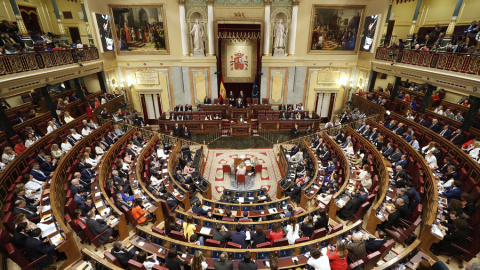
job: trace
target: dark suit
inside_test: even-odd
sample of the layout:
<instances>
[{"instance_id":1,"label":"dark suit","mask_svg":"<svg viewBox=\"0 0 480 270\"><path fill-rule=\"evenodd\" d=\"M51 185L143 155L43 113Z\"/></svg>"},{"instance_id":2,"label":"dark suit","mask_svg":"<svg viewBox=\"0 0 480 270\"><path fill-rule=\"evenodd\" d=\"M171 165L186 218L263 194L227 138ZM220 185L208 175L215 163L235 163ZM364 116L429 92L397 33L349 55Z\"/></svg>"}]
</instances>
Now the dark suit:
<instances>
[{"instance_id":1,"label":"dark suit","mask_svg":"<svg viewBox=\"0 0 480 270\"><path fill-rule=\"evenodd\" d=\"M419 125L425 126L426 125L426 121L423 119L417 123L421 124Z\"/></svg>"},{"instance_id":2,"label":"dark suit","mask_svg":"<svg viewBox=\"0 0 480 270\"><path fill-rule=\"evenodd\" d=\"M385 156L390 156L392 153L393 155L394 149L393 147L386 147L382 150L382 154Z\"/></svg>"},{"instance_id":3,"label":"dark suit","mask_svg":"<svg viewBox=\"0 0 480 270\"><path fill-rule=\"evenodd\" d=\"M95 236L96 236L100 234L107 230L108 230L108 232L102 235L98 240L98 244L100 245L108 241L109 237L113 232L113 230L106 224L104 220L100 219L96 220L97 219L87 219L86 222L87 227L91 233Z\"/></svg>"},{"instance_id":4,"label":"dark suit","mask_svg":"<svg viewBox=\"0 0 480 270\"><path fill-rule=\"evenodd\" d=\"M228 261L222 262L218 261L214 261L214 269L217 270L233 270L233 265L232 261Z\"/></svg>"},{"instance_id":5,"label":"dark suit","mask_svg":"<svg viewBox=\"0 0 480 270\"><path fill-rule=\"evenodd\" d=\"M431 124L429 127L429 129L437 133L438 133L439 129L440 131L440 126L437 124Z\"/></svg>"},{"instance_id":6,"label":"dark suit","mask_svg":"<svg viewBox=\"0 0 480 270\"><path fill-rule=\"evenodd\" d=\"M362 203L362 201L360 197L354 197L346 203L344 207L339 210L338 215L341 218L345 220L347 220L351 219L356 212L357 212L360 207Z\"/></svg>"},{"instance_id":7,"label":"dark suit","mask_svg":"<svg viewBox=\"0 0 480 270\"><path fill-rule=\"evenodd\" d=\"M20 213L24 213L28 219L34 218L39 216L36 211L37 211L37 207L35 206L27 205L23 208L19 208L15 207L13 211L14 215L16 215Z\"/></svg>"},{"instance_id":8,"label":"dark suit","mask_svg":"<svg viewBox=\"0 0 480 270\"><path fill-rule=\"evenodd\" d=\"M46 160L42 157L37 155L35 158L35 161L39 164L41 164Z\"/></svg>"},{"instance_id":9,"label":"dark suit","mask_svg":"<svg viewBox=\"0 0 480 270\"><path fill-rule=\"evenodd\" d=\"M44 181L50 178L49 176L44 173L40 170L37 171L31 170L30 173L33 177L33 178L38 180L40 181Z\"/></svg>"},{"instance_id":10,"label":"dark suit","mask_svg":"<svg viewBox=\"0 0 480 270\"><path fill-rule=\"evenodd\" d=\"M192 212L198 215L199 216L205 216L207 215L209 211L205 210L200 207L196 206L193 206L192 208Z\"/></svg>"},{"instance_id":11,"label":"dark suit","mask_svg":"<svg viewBox=\"0 0 480 270\"><path fill-rule=\"evenodd\" d=\"M133 247L130 251L123 249L118 252L116 252L114 248L112 248L110 253L117 258L118 262L122 265L123 268L127 268L128 266L128 260L136 258L135 253L138 249L135 247Z\"/></svg>"},{"instance_id":12,"label":"dark suit","mask_svg":"<svg viewBox=\"0 0 480 270\"><path fill-rule=\"evenodd\" d=\"M52 172L54 171L56 166L54 165L50 162L43 162L40 167L43 172L47 174Z\"/></svg>"},{"instance_id":13,"label":"dark suit","mask_svg":"<svg viewBox=\"0 0 480 270\"><path fill-rule=\"evenodd\" d=\"M106 142L109 146L115 143L115 142L112 136L106 136L105 141L106 139Z\"/></svg>"},{"instance_id":14,"label":"dark suit","mask_svg":"<svg viewBox=\"0 0 480 270\"><path fill-rule=\"evenodd\" d=\"M393 132L397 134L398 135L403 133L404 131L403 125L402 127L398 127L393 130Z\"/></svg>"},{"instance_id":15,"label":"dark suit","mask_svg":"<svg viewBox=\"0 0 480 270\"><path fill-rule=\"evenodd\" d=\"M454 145L461 146L459 145L463 144L464 139L464 135L462 133L458 134L458 133L454 135L453 135L451 139L450 140Z\"/></svg>"},{"instance_id":16,"label":"dark suit","mask_svg":"<svg viewBox=\"0 0 480 270\"><path fill-rule=\"evenodd\" d=\"M450 139L452 133L450 129L442 129L439 133L440 135L446 139Z\"/></svg>"},{"instance_id":17,"label":"dark suit","mask_svg":"<svg viewBox=\"0 0 480 270\"><path fill-rule=\"evenodd\" d=\"M181 137L182 132L180 127L175 126L173 130L174 135L180 137Z\"/></svg>"},{"instance_id":18,"label":"dark suit","mask_svg":"<svg viewBox=\"0 0 480 270\"><path fill-rule=\"evenodd\" d=\"M14 246L18 249L24 249L26 241L29 237L27 234L15 231L13 237L13 242Z\"/></svg>"},{"instance_id":19,"label":"dark suit","mask_svg":"<svg viewBox=\"0 0 480 270\"><path fill-rule=\"evenodd\" d=\"M394 152L393 154L388 157L390 157L390 161L392 162L396 162L401 159L401 154L402 156L401 152Z\"/></svg>"},{"instance_id":20,"label":"dark suit","mask_svg":"<svg viewBox=\"0 0 480 270\"><path fill-rule=\"evenodd\" d=\"M48 257L47 257L34 266L37 268L42 268L47 266L53 263L52 257L55 256L55 245L50 245L36 238L31 237L26 240L25 245L25 250L27 258L31 261L35 261L36 260L44 255L48 254Z\"/></svg>"},{"instance_id":21,"label":"dark suit","mask_svg":"<svg viewBox=\"0 0 480 270\"><path fill-rule=\"evenodd\" d=\"M392 166L395 167L399 165L402 166L403 170L404 169L408 166L408 160L405 159L405 160L400 159L399 161L395 162L396 163Z\"/></svg>"},{"instance_id":22,"label":"dark suit","mask_svg":"<svg viewBox=\"0 0 480 270\"><path fill-rule=\"evenodd\" d=\"M370 239L365 240L366 250L367 252L372 253L372 252L379 251L382 245L387 242L387 240L386 238L382 239L372 238L368 238Z\"/></svg>"},{"instance_id":23,"label":"dark suit","mask_svg":"<svg viewBox=\"0 0 480 270\"><path fill-rule=\"evenodd\" d=\"M81 171L81 178L82 180L90 182L94 177L95 179L95 175L93 171L92 173L92 170L89 170L85 168L84 167Z\"/></svg>"},{"instance_id":24,"label":"dark suit","mask_svg":"<svg viewBox=\"0 0 480 270\"><path fill-rule=\"evenodd\" d=\"M387 220L381 223L381 224L377 226L382 229L392 229L392 226L397 225L400 219L400 213L399 211L395 211L389 215Z\"/></svg>"}]
</instances>

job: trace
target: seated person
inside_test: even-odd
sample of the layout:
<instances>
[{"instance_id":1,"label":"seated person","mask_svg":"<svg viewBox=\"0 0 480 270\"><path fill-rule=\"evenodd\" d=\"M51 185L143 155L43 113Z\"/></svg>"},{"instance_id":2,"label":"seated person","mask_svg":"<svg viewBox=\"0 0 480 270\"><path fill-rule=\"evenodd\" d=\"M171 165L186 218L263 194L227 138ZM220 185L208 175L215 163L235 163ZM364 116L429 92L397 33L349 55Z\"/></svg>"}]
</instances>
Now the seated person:
<instances>
[{"instance_id":1,"label":"seated person","mask_svg":"<svg viewBox=\"0 0 480 270\"><path fill-rule=\"evenodd\" d=\"M235 229L236 230L231 232L232 242L241 245L242 250L247 248L246 235L245 231L242 231L242 225L240 224L236 224Z\"/></svg>"},{"instance_id":2,"label":"seated person","mask_svg":"<svg viewBox=\"0 0 480 270\"><path fill-rule=\"evenodd\" d=\"M48 239L41 238L42 231L40 228L36 228L30 233L30 237L25 241L25 252L28 259L32 262L36 260L45 255L48 256L35 265L35 268L42 269L46 267L54 262L54 258L57 254L55 249L57 245L50 245Z\"/></svg>"},{"instance_id":3,"label":"seated person","mask_svg":"<svg viewBox=\"0 0 480 270\"><path fill-rule=\"evenodd\" d=\"M113 234L118 234L111 228L105 222L103 219L95 219L95 214L94 210L91 210L87 215L86 224L89 231L95 236L96 236L106 231L108 231L98 238L98 245L103 245L101 244L114 242L118 239L114 237L113 238Z\"/></svg>"},{"instance_id":4,"label":"seated person","mask_svg":"<svg viewBox=\"0 0 480 270\"><path fill-rule=\"evenodd\" d=\"M283 226L279 223L274 223L272 226L271 232L269 234L267 238L268 239L270 240L270 244L274 244L273 243L275 239L279 239L284 237L284 233L282 227Z\"/></svg>"},{"instance_id":5,"label":"seated person","mask_svg":"<svg viewBox=\"0 0 480 270\"><path fill-rule=\"evenodd\" d=\"M30 219L35 219L35 220L39 219L39 214L41 211L42 206L38 206L28 205L24 199L19 199L15 201L13 213L15 215L22 213L26 215L27 219L32 220Z\"/></svg>"},{"instance_id":6,"label":"seated person","mask_svg":"<svg viewBox=\"0 0 480 270\"><path fill-rule=\"evenodd\" d=\"M348 255L353 261L364 260L366 257L366 245L364 241L362 241L362 234L358 233L354 233L353 235L349 235L347 239L353 241L347 245L346 247L348 251Z\"/></svg>"},{"instance_id":7,"label":"seated person","mask_svg":"<svg viewBox=\"0 0 480 270\"><path fill-rule=\"evenodd\" d=\"M358 210L362 204L362 200L359 193L355 193L350 196L354 196L339 210L338 215L341 219L346 220L350 220L353 216Z\"/></svg>"},{"instance_id":8,"label":"seated person","mask_svg":"<svg viewBox=\"0 0 480 270\"><path fill-rule=\"evenodd\" d=\"M364 235L364 238L367 252L372 253L380 250L383 244L387 242L386 233L382 231L378 230L375 233L375 237L368 237L368 235Z\"/></svg>"},{"instance_id":9,"label":"seated person","mask_svg":"<svg viewBox=\"0 0 480 270\"><path fill-rule=\"evenodd\" d=\"M118 241L114 243L113 247L110 252L113 256L115 256L123 268L127 268L128 266L128 261L131 259L135 260L139 252L137 247L134 246L134 247L129 250L126 249L126 248L121 241Z\"/></svg>"}]
</instances>

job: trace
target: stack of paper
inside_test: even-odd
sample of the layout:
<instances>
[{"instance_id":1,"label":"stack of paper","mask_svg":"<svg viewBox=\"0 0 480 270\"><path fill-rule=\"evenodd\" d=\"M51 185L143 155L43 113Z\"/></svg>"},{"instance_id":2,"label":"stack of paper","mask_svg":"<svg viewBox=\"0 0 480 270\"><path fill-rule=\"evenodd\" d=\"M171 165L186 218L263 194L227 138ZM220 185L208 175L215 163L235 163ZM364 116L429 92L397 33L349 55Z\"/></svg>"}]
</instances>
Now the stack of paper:
<instances>
[{"instance_id":1,"label":"stack of paper","mask_svg":"<svg viewBox=\"0 0 480 270\"><path fill-rule=\"evenodd\" d=\"M239 203L243 203L244 201L244 197L239 197L238 199Z\"/></svg>"},{"instance_id":2,"label":"stack of paper","mask_svg":"<svg viewBox=\"0 0 480 270\"><path fill-rule=\"evenodd\" d=\"M211 229L211 228L202 227L200 231L200 234L206 235L210 235Z\"/></svg>"}]
</instances>

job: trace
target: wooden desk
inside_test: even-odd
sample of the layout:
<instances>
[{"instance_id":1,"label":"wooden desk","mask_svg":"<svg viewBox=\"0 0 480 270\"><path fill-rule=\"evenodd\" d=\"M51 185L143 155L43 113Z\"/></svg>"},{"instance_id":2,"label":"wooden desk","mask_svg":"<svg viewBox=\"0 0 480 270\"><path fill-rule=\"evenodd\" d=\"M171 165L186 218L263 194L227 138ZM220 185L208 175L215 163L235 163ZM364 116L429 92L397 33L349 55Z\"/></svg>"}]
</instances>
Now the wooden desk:
<instances>
[{"instance_id":1,"label":"wooden desk","mask_svg":"<svg viewBox=\"0 0 480 270\"><path fill-rule=\"evenodd\" d=\"M250 121L242 122L234 122L232 121L230 125L230 133L232 137L247 137L251 135L251 125Z\"/></svg>"}]
</instances>

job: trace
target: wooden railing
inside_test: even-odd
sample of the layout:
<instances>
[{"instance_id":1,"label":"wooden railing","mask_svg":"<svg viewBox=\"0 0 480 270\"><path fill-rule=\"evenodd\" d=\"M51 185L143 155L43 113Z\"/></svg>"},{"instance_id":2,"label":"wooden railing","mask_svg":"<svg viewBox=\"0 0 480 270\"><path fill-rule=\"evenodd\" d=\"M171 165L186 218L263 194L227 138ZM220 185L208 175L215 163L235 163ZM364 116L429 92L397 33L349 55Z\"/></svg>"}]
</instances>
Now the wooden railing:
<instances>
[{"instance_id":1,"label":"wooden railing","mask_svg":"<svg viewBox=\"0 0 480 270\"><path fill-rule=\"evenodd\" d=\"M407 110L411 110L412 108L411 104L408 102L404 101L397 97L395 97L394 100L395 103L396 101L396 106L395 111L401 114L405 114ZM375 91L371 91L377 96L381 96L386 99L389 100L391 97L391 95L389 95L383 92ZM370 102L371 104L375 104L374 102Z\"/></svg>"},{"instance_id":2,"label":"wooden railing","mask_svg":"<svg viewBox=\"0 0 480 270\"><path fill-rule=\"evenodd\" d=\"M35 70L67 65L76 63L77 56L79 53L83 54L80 61L84 62L99 59L99 56L97 48L93 47L82 49L72 49L53 51L32 52L13 54L6 54L0 55L0 76L3 75L18 73Z\"/></svg>"},{"instance_id":3,"label":"wooden railing","mask_svg":"<svg viewBox=\"0 0 480 270\"><path fill-rule=\"evenodd\" d=\"M320 178L317 157L310 147L309 143L302 139L301 144L303 149L306 149L308 155L312 162L313 166L314 174L311 178L310 182L305 186L301 192L300 205L303 209L307 209L307 205L311 206L316 205L316 194L320 191L320 187L323 182L323 178L319 182ZM314 188L313 185L315 185L319 188Z\"/></svg>"},{"instance_id":4,"label":"wooden railing","mask_svg":"<svg viewBox=\"0 0 480 270\"><path fill-rule=\"evenodd\" d=\"M480 73L480 67L478 63L480 60L480 55L476 54L442 52L419 51L408 49L399 49L378 47L377 49L375 59L393 62L393 58L397 58L397 63L399 63L432 68L441 70L458 72L479 75ZM392 58L392 54L397 56L393 57Z\"/></svg>"},{"instance_id":5,"label":"wooden railing","mask_svg":"<svg viewBox=\"0 0 480 270\"><path fill-rule=\"evenodd\" d=\"M97 122L98 122L98 117L102 110L106 108L109 113L117 112L121 107L121 105L125 100L124 95L121 95L103 104L98 107L96 107L92 113L93 120ZM89 99L91 98L87 98L87 100ZM101 94L102 92L98 93Z\"/></svg>"},{"instance_id":6,"label":"wooden railing","mask_svg":"<svg viewBox=\"0 0 480 270\"><path fill-rule=\"evenodd\" d=\"M86 109L85 103L84 105L82 101L79 97L79 99L70 103L65 106L64 111L65 112L69 112L72 117L76 117L78 115L85 113ZM87 101L93 99L97 97L104 92L100 91L97 91L88 95L85 97Z\"/></svg>"},{"instance_id":7,"label":"wooden railing","mask_svg":"<svg viewBox=\"0 0 480 270\"><path fill-rule=\"evenodd\" d=\"M132 129L127 132L117 141L112 145L104 155L103 159L99 165L98 185L105 199L104 201L107 203L110 208L114 211L113 215L118 217L120 221L118 228L120 240L122 240L128 237L128 232L127 223L125 215L121 210L116 207L115 202L112 202L109 197L104 188L104 184L108 178L109 173L111 173L112 169L112 165L117 157L121 151L123 146L127 143L128 139L136 132Z\"/></svg>"},{"instance_id":8,"label":"wooden railing","mask_svg":"<svg viewBox=\"0 0 480 270\"><path fill-rule=\"evenodd\" d=\"M425 109L425 115L426 117L430 116L430 117L438 119L440 123L441 122L448 124L453 127L458 128L456 129L461 128L463 123L440 114L436 113L432 110L427 109L426 111ZM473 125L468 130L469 133L476 137L480 137L480 130L477 128L480 128L480 127Z\"/></svg>"},{"instance_id":9,"label":"wooden railing","mask_svg":"<svg viewBox=\"0 0 480 270\"><path fill-rule=\"evenodd\" d=\"M80 122L84 119L86 119L86 115L83 115L75 120L58 128L52 132L45 135L38 140L19 155L0 173L0 186L4 187L3 192L0 192L0 207L3 208L5 200L8 195L7 191L12 184L16 181L18 177L23 177L23 173L24 169L28 167L29 159L28 157L33 153L37 153L42 150L48 145L50 140L69 130L74 127Z\"/></svg>"},{"instance_id":10,"label":"wooden railing","mask_svg":"<svg viewBox=\"0 0 480 270\"><path fill-rule=\"evenodd\" d=\"M378 121L383 121L385 113L385 108L377 104L372 102L364 97L365 96L361 97L359 95L355 94L353 94L351 98L352 103L362 112L363 112L367 115L373 115L378 114L379 116Z\"/></svg>"},{"instance_id":11,"label":"wooden railing","mask_svg":"<svg viewBox=\"0 0 480 270\"><path fill-rule=\"evenodd\" d=\"M176 172L176 166L179 161L177 157L181 153L182 145L181 141L177 141L177 142L173 148L172 148L168 162L168 172L171 182L175 185L177 190L179 189L179 192L184 194L183 199L184 200L180 200L183 204L184 205L184 209L186 210L190 209L190 192L186 190L175 180L174 176L174 172ZM178 196L175 197L178 199Z\"/></svg>"},{"instance_id":12,"label":"wooden railing","mask_svg":"<svg viewBox=\"0 0 480 270\"><path fill-rule=\"evenodd\" d=\"M51 211L61 229L66 235L64 244L62 244L62 251L66 253L67 259L62 265L67 266L80 259L81 255L79 248L76 243L73 233L66 224L64 219L66 200L66 193L63 186L67 183L68 175L67 170L74 162L77 158L77 156L81 149L87 147L99 137L106 130L112 127L112 123L108 123L95 130L74 145L69 151L59 162L51 180L50 191L50 197L55 199L51 201Z\"/></svg>"}]
</instances>

